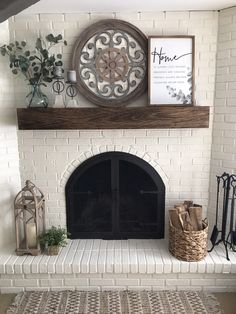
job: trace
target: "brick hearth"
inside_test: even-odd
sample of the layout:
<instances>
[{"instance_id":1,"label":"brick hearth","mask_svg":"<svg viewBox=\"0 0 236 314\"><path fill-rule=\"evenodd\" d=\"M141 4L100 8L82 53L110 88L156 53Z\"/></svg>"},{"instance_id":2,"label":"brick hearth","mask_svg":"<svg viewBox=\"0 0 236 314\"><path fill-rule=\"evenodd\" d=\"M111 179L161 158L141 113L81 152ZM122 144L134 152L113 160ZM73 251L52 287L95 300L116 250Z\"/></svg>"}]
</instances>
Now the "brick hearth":
<instances>
[{"instance_id":1,"label":"brick hearth","mask_svg":"<svg viewBox=\"0 0 236 314\"><path fill-rule=\"evenodd\" d=\"M63 248L58 256L52 256L42 255L34 257L30 256L24 256L18 257L14 254L7 254L0 256L0 293L10 293L33 290L96 289L102 290L113 289L151 289L155 290L174 289L187 289L217 291L236 291L236 255L230 252L230 261L226 260L224 251L222 247L218 247L203 260L199 262L187 262L176 260L168 251L168 243L164 240L70 240L65 248Z\"/></svg>"}]
</instances>

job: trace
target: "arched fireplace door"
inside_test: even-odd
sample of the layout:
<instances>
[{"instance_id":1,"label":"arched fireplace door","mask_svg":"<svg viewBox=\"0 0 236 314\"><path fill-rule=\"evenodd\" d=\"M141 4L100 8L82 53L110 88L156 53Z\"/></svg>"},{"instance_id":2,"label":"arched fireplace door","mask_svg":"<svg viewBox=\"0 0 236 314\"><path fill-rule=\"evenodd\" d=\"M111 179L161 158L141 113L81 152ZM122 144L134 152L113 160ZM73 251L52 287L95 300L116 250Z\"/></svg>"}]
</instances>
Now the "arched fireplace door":
<instances>
[{"instance_id":1,"label":"arched fireplace door","mask_svg":"<svg viewBox=\"0 0 236 314\"><path fill-rule=\"evenodd\" d=\"M148 238L164 238L164 232L165 192L165 187L161 178L154 168L144 160L130 154L121 152L110 152L97 155L88 159L79 166L71 175L66 185L66 203L67 227L72 239L80 238L109 239Z\"/></svg>"}]
</instances>

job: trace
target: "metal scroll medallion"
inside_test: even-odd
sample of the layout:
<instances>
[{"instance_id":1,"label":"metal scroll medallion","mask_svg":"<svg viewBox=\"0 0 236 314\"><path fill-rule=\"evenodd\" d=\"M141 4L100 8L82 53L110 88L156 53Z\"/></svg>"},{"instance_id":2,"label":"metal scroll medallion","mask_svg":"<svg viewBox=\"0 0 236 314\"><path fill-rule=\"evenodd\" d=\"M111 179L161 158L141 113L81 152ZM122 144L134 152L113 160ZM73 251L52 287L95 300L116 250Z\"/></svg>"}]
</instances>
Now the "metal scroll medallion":
<instances>
[{"instance_id":1,"label":"metal scroll medallion","mask_svg":"<svg viewBox=\"0 0 236 314\"><path fill-rule=\"evenodd\" d=\"M141 31L131 24L127 22L119 20L104 20L94 24L85 30L80 36L75 46L73 57L72 66L77 70L78 76L78 88L81 94L95 104L105 107L115 107L124 106L136 99L146 90L147 84L147 38Z\"/></svg>"}]
</instances>

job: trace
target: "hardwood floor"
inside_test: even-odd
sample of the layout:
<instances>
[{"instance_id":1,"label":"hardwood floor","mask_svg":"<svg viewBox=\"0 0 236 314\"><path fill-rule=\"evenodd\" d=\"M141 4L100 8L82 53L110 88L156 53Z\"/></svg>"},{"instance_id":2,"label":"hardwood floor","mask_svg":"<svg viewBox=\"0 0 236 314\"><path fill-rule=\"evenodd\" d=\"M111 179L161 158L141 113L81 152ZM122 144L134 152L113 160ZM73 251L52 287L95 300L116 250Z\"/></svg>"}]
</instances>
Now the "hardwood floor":
<instances>
[{"instance_id":1,"label":"hardwood floor","mask_svg":"<svg viewBox=\"0 0 236 314\"><path fill-rule=\"evenodd\" d=\"M15 294L3 294L1 295L0 293L0 314L5 314L7 309L13 301L15 296L17 295Z\"/></svg>"},{"instance_id":2,"label":"hardwood floor","mask_svg":"<svg viewBox=\"0 0 236 314\"><path fill-rule=\"evenodd\" d=\"M218 299L221 305L223 310L224 310L224 314L235 314L236 312L236 294L235 292L233 293L214 293Z\"/></svg>"}]
</instances>

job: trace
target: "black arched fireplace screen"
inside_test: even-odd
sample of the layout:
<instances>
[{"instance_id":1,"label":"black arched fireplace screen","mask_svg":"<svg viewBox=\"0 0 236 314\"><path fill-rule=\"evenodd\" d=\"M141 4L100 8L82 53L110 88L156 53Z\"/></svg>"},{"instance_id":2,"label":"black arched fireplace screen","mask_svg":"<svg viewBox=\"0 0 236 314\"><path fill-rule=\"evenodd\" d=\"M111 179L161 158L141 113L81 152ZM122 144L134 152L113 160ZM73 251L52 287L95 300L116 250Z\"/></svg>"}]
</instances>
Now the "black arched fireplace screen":
<instances>
[{"instance_id":1,"label":"black arched fireplace screen","mask_svg":"<svg viewBox=\"0 0 236 314\"><path fill-rule=\"evenodd\" d=\"M80 238L120 239L137 238L164 238L165 194L165 186L160 176L152 166L142 159L127 153L119 152L110 152L97 155L90 158L81 164L71 175L66 185L66 201L67 229L71 234L71 239Z\"/></svg>"}]
</instances>

